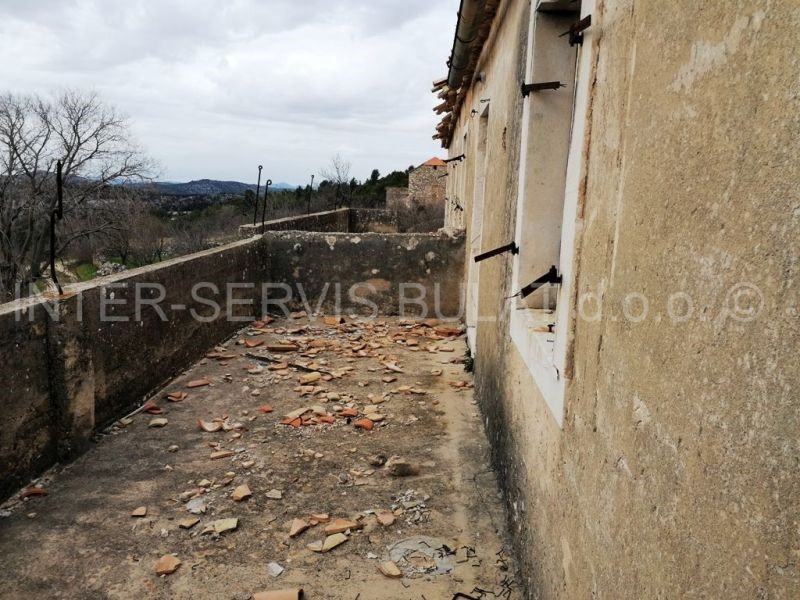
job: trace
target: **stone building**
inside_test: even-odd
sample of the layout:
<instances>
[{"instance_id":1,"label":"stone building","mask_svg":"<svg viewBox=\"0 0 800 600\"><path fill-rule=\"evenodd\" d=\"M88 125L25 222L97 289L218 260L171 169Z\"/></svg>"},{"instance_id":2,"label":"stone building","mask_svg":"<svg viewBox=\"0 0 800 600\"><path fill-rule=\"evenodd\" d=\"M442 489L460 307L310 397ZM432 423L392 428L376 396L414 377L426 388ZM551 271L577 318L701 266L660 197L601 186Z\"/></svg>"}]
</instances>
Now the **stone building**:
<instances>
[{"instance_id":1,"label":"stone building","mask_svg":"<svg viewBox=\"0 0 800 600\"><path fill-rule=\"evenodd\" d=\"M391 187L386 190L387 194L386 201L388 209L395 209L417 207L433 208L445 202L447 169L445 162L439 158L433 157L409 172L409 183L407 188Z\"/></svg>"},{"instance_id":2,"label":"stone building","mask_svg":"<svg viewBox=\"0 0 800 600\"><path fill-rule=\"evenodd\" d=\"M433 83L443 118L435 133L448 151L446 226L466 229L466 314L478 399L490 437L530 598L800 598L798 349L797 284L800 267L800 131L798 81L797 1L635 2L631 0L462 0L446 79ZM506 246L508 250L476 263L475 256Z\"/></svg>"},{"instance_id":3,"label":"stone building","mask_svg":"<svg viewBox=\"0 0 800 600\"><path fill-rule=\"evenodd\" d=\"M409 195L411 202L429 206L438 205L444 201L446 192L446 163L441 159L433 157L409 173Z\"/></svg>"},{"instance_id":4,"label":"stone building","mask_svg":"<svg viewBox=\"0 0 800 600\"><path fill-rule=\"evenodd\" d=\"M408 187L390 187L386 189L386 205L388 209L397 211L401 228L406 231L434 231L443 227L445 218L447 163L435 156L409 172L409 182Z\"/></svg>"}]
</instances>

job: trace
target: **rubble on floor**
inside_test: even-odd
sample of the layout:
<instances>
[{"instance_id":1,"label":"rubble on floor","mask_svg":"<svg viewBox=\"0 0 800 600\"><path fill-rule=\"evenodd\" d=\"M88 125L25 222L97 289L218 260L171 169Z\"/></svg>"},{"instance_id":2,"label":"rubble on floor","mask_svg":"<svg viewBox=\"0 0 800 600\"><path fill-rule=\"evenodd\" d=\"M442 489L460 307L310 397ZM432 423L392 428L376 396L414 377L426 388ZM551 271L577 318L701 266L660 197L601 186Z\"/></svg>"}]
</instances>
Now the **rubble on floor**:
<instances>
[{"instance_id":1,"label":"rubble on floor","mask_svg":"<svg viewBox=\"0 0 800 600\"><path fill-rule=\"evenodd\" d=\"M5 504L0 521L0 547L10 594L17 597L46 588L59 590L53 597L80 598L91 590L111 598L385 598L516 597L513 563L506 558L505 522L494 481L488 477L487 446L471 394L472 381L463 368L464 339L462 326L430 320L362 319L296 313L288 320L263 319L250 324L232 339L210 350L195 366L99 436L97 447L60 472L51 472Z\"/></svg>"}]
</instances>

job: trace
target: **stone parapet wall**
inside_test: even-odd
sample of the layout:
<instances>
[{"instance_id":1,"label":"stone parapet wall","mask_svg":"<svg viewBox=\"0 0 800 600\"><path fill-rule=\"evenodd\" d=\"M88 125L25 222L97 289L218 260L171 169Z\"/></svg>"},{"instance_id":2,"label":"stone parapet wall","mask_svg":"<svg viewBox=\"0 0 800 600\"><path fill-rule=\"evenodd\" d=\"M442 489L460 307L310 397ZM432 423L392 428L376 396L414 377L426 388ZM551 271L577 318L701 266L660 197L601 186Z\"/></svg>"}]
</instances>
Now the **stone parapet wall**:
<instances>
[{"instance_id":1,"label":"stone parapet wall","mask_svg":"<svg viewBox=\"0 0 800 600\"><path fill-rule=\"evenodd\" d=\"M272 231L222 247L67 287L61 299L29 298L0 306L0 363L5 384L4 425L0 430L0 499L6 497L56 462L70 460L85 450L95 432L132 410L167 381L243 325L270 310L280 312L281 308L268 302L290 290L293 297L285 306L323 312L362 313L366 307L381 315L459 316L463 265L463 238L440 235ZM350 211L342 209L335 219L353 218L353 228L378 223L390 227L394 219L389 211ZM332 298L337 288L343 291L344 301L337 304ZM349 298L350 290L360 299Z\"/></svg>"}]
</instances>

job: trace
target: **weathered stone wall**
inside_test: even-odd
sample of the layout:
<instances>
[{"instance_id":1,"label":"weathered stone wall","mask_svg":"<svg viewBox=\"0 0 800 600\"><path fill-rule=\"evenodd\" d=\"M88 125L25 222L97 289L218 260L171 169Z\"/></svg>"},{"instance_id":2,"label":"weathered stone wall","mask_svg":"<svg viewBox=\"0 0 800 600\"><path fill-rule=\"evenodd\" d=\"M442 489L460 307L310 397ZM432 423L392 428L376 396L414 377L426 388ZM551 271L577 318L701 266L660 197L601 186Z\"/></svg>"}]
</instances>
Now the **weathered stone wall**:
<instances>
[{"instance_id":1,"label":"weathered stone wall","mask_svg":"<svg viewBox=\"0 0 800 600\"><path fill-rule=\"evenodd\" d=\"M52 414L46 321L41 305L32 305L31 310L35 312L33 326L26 320L17 320L13 311L3 310L8 304L0 307L0 362L3 368L3 425L0 429L0 499L4 498L25 483L31 474L41 472L57 459L57 434Z\"/></svg>"},{"instance_id":2,"label":"weathered stone wall","mask_svg":"<svg viewBox=\"0 0 800 600\"><path fill-rule=\"evenodd\" d=\"M93 359L95 378L95 417L98 424L107 423L138 402L152 390L155 383L167 380L241 326L241 321L232 321L229 316L242 317L248 320L259 314L260 294L259 284L268 276L269 260L262 245L249 240L187 257L183 257L156 267L146 267L91 288L84 293L84 312L88 317L84 325L92 332L87 340ZM166 316L166 321L154 307L143 306L138 320L134 310L138 283L140 297L152 299L158 298L156 290L140 286L162 286L167 295L158 303ZM109 298L113 293L115 301L125 302L119 306L108 306L107 315L123 320L119 322L100 322L101 297ZM216 301L221 308L218 318L199 321L194 314L209 318L214 316L212 309L201 304L195 297ZM249 306L228 305L229 300L251 301Z\"/></svg>"},{"instance_id":3,"label":"weathered stone wall","mask_svg":"<svg viewBox=\"0 0 800 600\"><path fill-rule=\"evenodd\" d=\"M304 215L293 216L265 222L263 228L260 222L254 226L250 224L240 226L238 234L242 237L249 237L267 231L287 231L291 230L304 231L324 231L337 232L348 231L350 220L350 208L342 208L336 210L320 212Z\"/></svg>"},{"instance_id":4,"label":"weathered stone wall","mask_svg":"<svg viewBox=\"0 0 800 600\"><path fill-rule=\"evenodd\" d=\"M381 233L398 233L400 230L400 226L397 212L393 210L373 209L358 209L350 208L349 228L345 231L352 233L362 233L366 232Z\"/></svg>"},{"instance_id":5,"label":"weathered stone wall","mask_svg":"<svg viewBox=\"0 0 800 600\"><path fill-rule=\"evenodd\" d=\"M68 287L65 296L55 304L36 298L0 306L0 358L7 387L4 406L4 425L0 430L0 499L5 497L58 460L69 460L86 449L95 430L126 414L163 383L264 310L277 307L265 303L262 293L276 290L270 284L288 284L295 295L291 307L303 307L298 293L301 285L313 311L336 312L335 288L342 291L341 313L362 312L373 305L379 314L399 314L403 309L402 298L406 298L405 314L458 318L460 308L464 239L437 235L271 232L223 247ZM355 228L396 223L390 211L342 211ZM349 296L351 290L361 301Z\"/></svg>"},{"instance_id":6,"label":"weathered stone wall","mask_svg":"<svg viewBox=\"0 0 800 600\"><path fill-rule=\"evenodd\" d=\"M740 2L666 3L617 0L594 3L591 35L582 49L596 53L584 156L585 172L578 208L577 293L594 292L604 308L598 317L574 322L574 371L566 396L563 428L559 428L509 333L512 257L507 255L481 263L475 387L487 423L530 598L800 598L799 534L798 409L800 328L797 319L800 218L798 150L800 102L796 79L798 11L795 2ZM523 79L529 3L505 3L505 13L479 68L486 80L468 93L449 155L466 154L463 180L451 174L453 193L470 200L475 137L468 109L491 97L487 186L483 224L484 249L514 238L522 104L518 83ZM764 303L756 320L737 320L730 311L730 291L743 282L755 284ZM667 300L676 291L692 298L693 315L684 322L669 323ZM648 318L636 323L624 317L625 297L631 293L643 293L651 304Z\"/></svg>"},{"instance_id":7,"label":"weathered stone wall","mask_svg":"<svg viewBox=\"0 0 800 600\"><path fill-rule=\"evenodd\" d=\"M386 187L386 205L389 210L399 210L407 208L409 205L409 191L408 187Z\"/></svg>"},{"instance_id":8,"label":"weathered stone wall","mask_svg":"<svg viewBox=\"0 0 800 600\"><path fill-rule=\"evenodd\" d=\"M94 430L116 419L136 406L142 399L243 324L228 318L228 313L250 319L261 312L260 283L268 278L269 260L259 239L252 239L67 288L67 296L53 305L38 299L6 304L0 307L0 358L7 387L4 405L4 425L0 430L0 499L58 460L70 459L85 449ZM138 316L135 311L135 295L156 301L164 317L152 306L142 306ZM219 318L199 299L213 300L220 305ZM242 307L228 302L229 298L251 303ZM250 284L246 287L228 289L228 285ZM200 322L192 312L207 318ZM52 318L46 310L49 305L54 312ZM155 286L163 286L164 296ZM217 293L207 286L216 286Z\"/></svg>"},{"instance_id":9,"label":"weathered stone wall","mask_svg":"<svg viewBox=\"0 0 800 600\"><path fill-rule=\"evenodd\" d=\"M412 170L409 175L409 185L408 187L409 197L410 204L431 205L443 203L446 193L446 182L447 166L433 166L423 165Z\"/></svg>"},{"instance_id":10,"label":"weathered stone wall","mask_svg":"<svg viewBox=\"0 0 800 600\"><path fill-rule=\"evenodd\" d=\"M379 233L398 233L398 218L395 210L351 208L342 208L336 210L289 217L265 222L263 228L260 223L255 226L251 225L240 226L239 231L240 237L250 237L264 231L308 231L331 232L358 232L371 231Z\"/></svg>"},{"instance_id":11,"label":"weathered stone wall","mask_svg":"<svg viewBox=\"0 0 800 600\"><path fill-rule=\"evenodd\" d=\"M418 315L440 318L456 318L461 314L463 273L463 236L452 237L441 234L343 234L267 232L264 237L271 263L270 284L287 286L291 290L274 289L274 299L291 296L291 306L296 310L304 309L314 312L349 314ZM424 297L425 311L413 299ZM306 297L307 305L303 304L302 295ZM409 301L404 307L403 297Z\"/></svg>"}]
</instances>

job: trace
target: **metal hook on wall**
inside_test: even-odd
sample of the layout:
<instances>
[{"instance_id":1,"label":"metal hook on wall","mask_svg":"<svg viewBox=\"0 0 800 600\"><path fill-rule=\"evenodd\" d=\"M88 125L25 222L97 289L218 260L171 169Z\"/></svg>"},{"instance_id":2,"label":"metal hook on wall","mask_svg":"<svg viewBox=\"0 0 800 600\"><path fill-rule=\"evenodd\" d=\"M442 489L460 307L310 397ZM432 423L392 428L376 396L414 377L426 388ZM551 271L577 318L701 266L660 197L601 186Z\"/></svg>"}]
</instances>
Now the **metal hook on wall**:
<instances>
[{"instance_id":1,"label":"metal hook on wall","mask_svg":"<svg viewBox=\"0 0 800 600\"><path fill-rule=\"evenodd\" d=\"M268 195L270 185L272 185L272 179L267 179L265 186L265 191L264 202L263 206L261 223L262 229L263 234L263 226L264 226L267 207Z\"/></svg>"},{"instance_id":2,"label":"metal hook on wall","mask_svg":"<svg viewBox=\"0 0 800 600\"><path fill-rule=\"evenodd\" d=\"M260 191L260 187L261 177L263 166L259 164L258 169L258 180L256 193L255 198L254 207L254 211L253 226L255 226L257 220L258 206Z\"/></svg>"}]
</instances>

